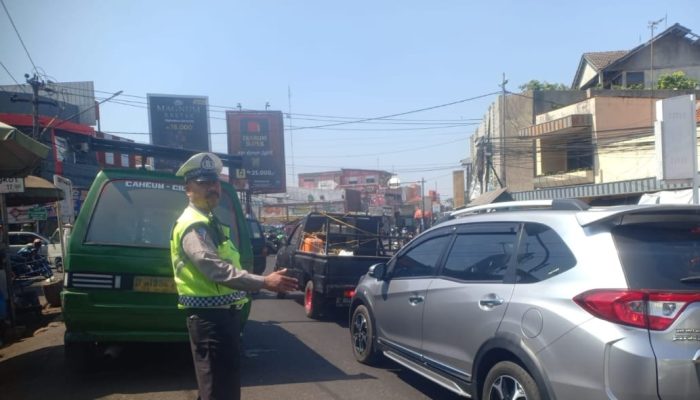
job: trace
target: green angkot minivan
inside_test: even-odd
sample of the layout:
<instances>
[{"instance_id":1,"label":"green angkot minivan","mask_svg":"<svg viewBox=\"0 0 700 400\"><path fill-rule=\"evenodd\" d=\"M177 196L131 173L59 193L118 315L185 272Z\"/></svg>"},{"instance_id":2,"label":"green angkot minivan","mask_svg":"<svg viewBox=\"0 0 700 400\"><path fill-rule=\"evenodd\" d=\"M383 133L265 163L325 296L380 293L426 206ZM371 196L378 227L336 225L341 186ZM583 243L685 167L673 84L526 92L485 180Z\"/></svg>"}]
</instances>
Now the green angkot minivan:
<instances>
[{"instance_id":1,"label":"green angkot minivan","mask_svg":"<svg viewBox=\"0 0 700 400\"><path fill-rule=\"evenodd\" d=\"M182 178L167 173L142 170L114 169L99 172L90 189L75 223L67 248L63 291L61 297L66 330L64 339L67 362L77 368L85 367L105 344L131 342L188 342L185 313L177 308L177 298L170 258L169 242L172 227L188 203ZM224 181L219 205L215 212L220 221L230 227L234 242L240 253L241 263L245 269L252 271L253 256L246 219L235 189Z\"/></svg>"}]
</instances>

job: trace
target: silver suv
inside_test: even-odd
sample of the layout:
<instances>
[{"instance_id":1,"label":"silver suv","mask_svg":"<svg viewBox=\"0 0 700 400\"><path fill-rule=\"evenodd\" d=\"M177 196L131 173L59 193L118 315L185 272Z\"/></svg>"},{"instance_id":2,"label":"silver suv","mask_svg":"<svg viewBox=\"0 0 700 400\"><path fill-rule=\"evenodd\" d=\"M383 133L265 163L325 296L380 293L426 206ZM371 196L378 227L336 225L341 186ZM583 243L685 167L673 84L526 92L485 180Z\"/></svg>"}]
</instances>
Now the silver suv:
<instances>
[{"instance_id":1,"label":"silver suv","mask_svg":"<svg viewBox=\"0 0 700 400\"><path fill-rule=\"evenodd\" d=\"M375 264L359 282L349 311L352 348L357 361L371 365L382 355L463 396L486 399L700 399L700 206L624 206L591 208L575 200L554 201L548 209L519 209L470 215L440 224L415 238L385 264Z\"/></svg>"}]
</instances>

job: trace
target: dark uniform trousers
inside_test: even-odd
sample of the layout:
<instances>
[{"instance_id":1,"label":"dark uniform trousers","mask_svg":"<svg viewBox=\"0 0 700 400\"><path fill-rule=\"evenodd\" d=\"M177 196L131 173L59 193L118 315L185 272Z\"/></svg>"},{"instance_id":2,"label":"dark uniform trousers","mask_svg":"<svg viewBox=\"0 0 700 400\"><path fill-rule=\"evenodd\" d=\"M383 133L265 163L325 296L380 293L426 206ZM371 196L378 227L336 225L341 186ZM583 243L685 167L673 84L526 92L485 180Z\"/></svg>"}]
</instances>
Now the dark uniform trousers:
<instances>
[{"instance_id":1,"label":"dark uniform trousers","mask_svg":"<svg viewBox=\"0 0 700 400\"><path fill-rule=\"evenodd\" d=\"M240 336L241 324L240 311L235 308L224 309L219 308L211 309L187 309L188 317L187 322L193 359L201 400L240 400Z\"/></svg>"}]
</instances>

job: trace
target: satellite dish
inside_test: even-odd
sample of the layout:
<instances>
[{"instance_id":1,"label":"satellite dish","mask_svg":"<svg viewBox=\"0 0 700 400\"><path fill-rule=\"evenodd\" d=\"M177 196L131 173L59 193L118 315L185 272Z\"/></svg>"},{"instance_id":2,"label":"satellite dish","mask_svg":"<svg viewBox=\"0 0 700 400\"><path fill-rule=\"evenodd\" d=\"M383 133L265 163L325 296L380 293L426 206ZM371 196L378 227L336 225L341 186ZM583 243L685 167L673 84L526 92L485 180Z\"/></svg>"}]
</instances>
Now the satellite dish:
<instances>
[{"instance_id":1,"label":"satellite dish","mask_svg":"<svg viewBox=\"0 0 700 400\"><path fill-rule=\"evenodd\" d=\"M389 188L394 189L398 189L400 186L400 179L396 176L394 176L389 179L388 184Z\"/></svg>"}]
</instances>

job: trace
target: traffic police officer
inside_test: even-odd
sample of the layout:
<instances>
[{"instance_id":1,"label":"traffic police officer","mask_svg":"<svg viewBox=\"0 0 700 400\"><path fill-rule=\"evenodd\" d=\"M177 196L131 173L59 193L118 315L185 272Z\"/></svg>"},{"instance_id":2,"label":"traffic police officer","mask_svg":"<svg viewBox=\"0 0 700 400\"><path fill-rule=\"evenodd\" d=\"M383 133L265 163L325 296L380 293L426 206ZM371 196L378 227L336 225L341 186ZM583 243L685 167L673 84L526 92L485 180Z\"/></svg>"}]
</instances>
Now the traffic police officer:
<instances>
[{"instance_id":1,"label":"traffic police officer","mask_svg":"<svg viewBox=\"0 0 700 400\"><path fill-rule=\"evenodd\" d=\"M205 400L240 399L240 351L241 309L248 300L245 291L255 291L262 288L279 292L291 291L297 289L297 280L285 275L286 270L281 270L265 276L251 274L241 268L239 254L231 239L229 229L220 224L213 212L219 201L221 190L219 175L222 169L222 162L214 153L200 153L193 156L181 166L175 175L184 177L189 204L177 221L171 235L171 257L176 285L179 296L179 307L185 309L188 315L187 322L200 399Z\"/></svg>"}]
</instances>

